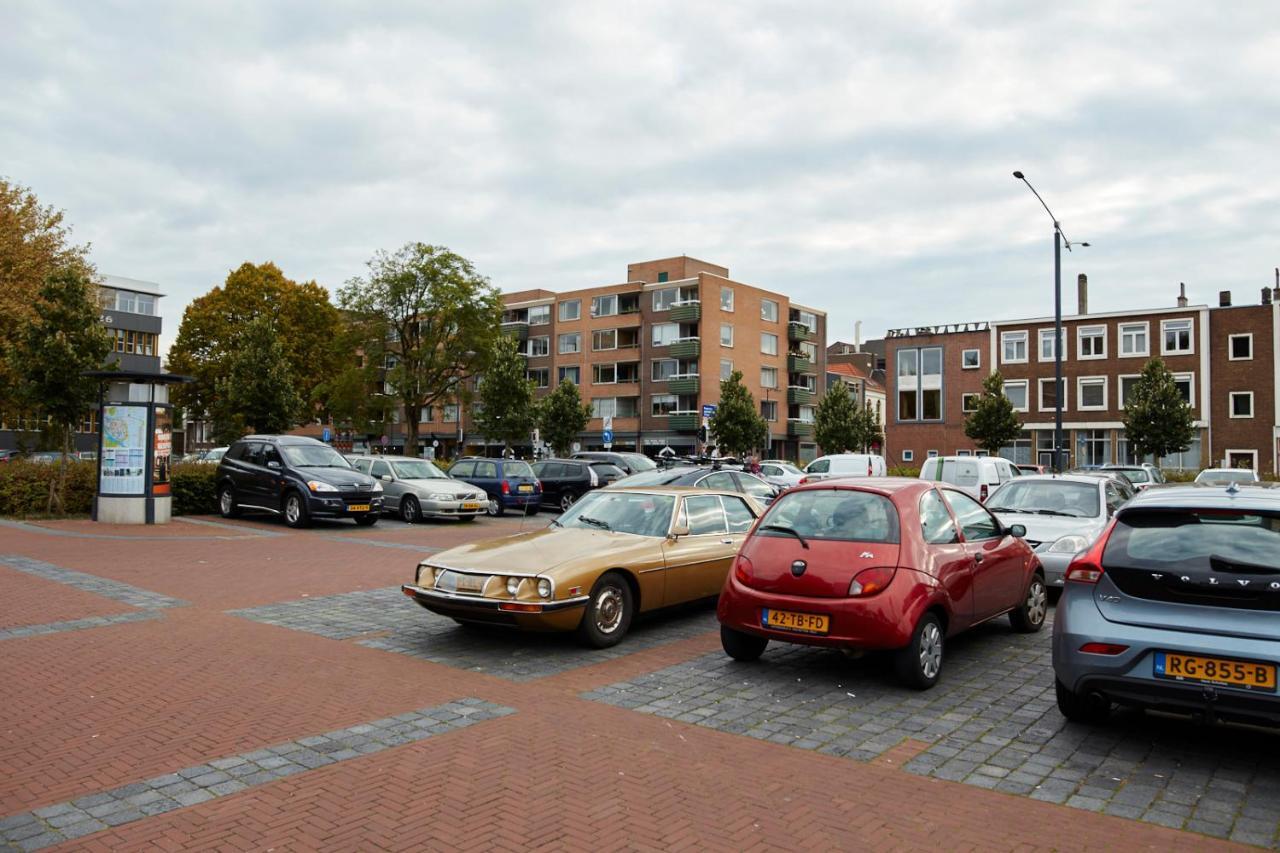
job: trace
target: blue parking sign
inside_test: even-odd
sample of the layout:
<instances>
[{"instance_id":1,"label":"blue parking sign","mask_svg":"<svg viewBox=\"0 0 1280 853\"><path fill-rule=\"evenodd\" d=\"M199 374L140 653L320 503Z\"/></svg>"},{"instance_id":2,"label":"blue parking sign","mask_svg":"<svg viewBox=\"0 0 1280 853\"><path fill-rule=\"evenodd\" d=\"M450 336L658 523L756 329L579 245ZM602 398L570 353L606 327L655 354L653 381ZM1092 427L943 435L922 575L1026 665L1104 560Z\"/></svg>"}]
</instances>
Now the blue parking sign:
<instances>
[{"instance_id":1,"label":"blue parking sign","mask_svg":"<svg viewBox=\"0 0 1280 853\"><path fill-rule=\"evenodd\" d=\"M709 418L713 417L718 407L717 404L703 404L702 409L702 418Z\"/></svg>"},{"instance_id":2,"label":"blue parking sign","mask_svg":"<svg viewBox=\"0 0 1280 853\"><path fill-rule=\"evenodd\" d=\"M322 434L322 440L325 442L329 442L331 439L331 432L329 427L324 427Z\"/></svg>"}]
</instances>

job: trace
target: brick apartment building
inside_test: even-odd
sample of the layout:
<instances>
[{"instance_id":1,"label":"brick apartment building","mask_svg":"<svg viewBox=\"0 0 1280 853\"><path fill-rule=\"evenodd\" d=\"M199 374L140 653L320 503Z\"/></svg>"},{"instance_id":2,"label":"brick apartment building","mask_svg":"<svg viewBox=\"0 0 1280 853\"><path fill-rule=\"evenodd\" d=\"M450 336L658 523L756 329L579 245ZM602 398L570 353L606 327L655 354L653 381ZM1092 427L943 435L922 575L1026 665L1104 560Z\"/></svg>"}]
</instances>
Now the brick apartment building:
<instances>
[{"instance_id":1,"label":"brick apartment building","mask_svg":"<svg viewBox=\"0 0 1280 853\"><path fill-rule=\"evenodd\" d=\"M1150 357L1161 357L1175 376L1195 418L1196 435L1189 450L1160 461L1163 466L1190 470L1217 465L1247 465L1262 473L1275 473L1280 449L1280 374L1280 289L1265 288L1256 304L1233 306L1230 292L1221 292L1218 306L1188 305L1184 292L1172 308L1090 314L1087 309L1087 280L1080 276L1078 313L1063 318L1064 440L1069 465L1137 462L1125 437L1120 416L1130 388ZM916 464L928 456L977 453L962 427L988 373L998 368L1023 423L1023 435L1002 454L1019 462L1048 464L1052 457L1055 401L1053 317L890 330L886 340L888 408L887 443L891 463Z\"/></svg>"},{"instance_id":2,"label":"brick apartment building","mask_svg":"<svg viewBox=\"0 0 1280 853\"><path fill-rule=\"evenodd\" d=\"M666 445L683 454L697 451L703 405L719 403L719 381L738 369L769 424L773 455L811 460L818 451L812 440L813 411L825 387L827 318L823 312L792 303L788 296L730 279L728 268L683 256L628 265L626 282L563 292L537 289L504 294L503 330L517 337L541 397L565 380L574 381L595 415L579 439L582 449L602 449L604 416L612 416L614 449L638 450L654 455ZM468 414L451 405L423 413L417 430L425 446L440 442L439 453L448 454L483 443Z\"/></svg>"}]
</instances>

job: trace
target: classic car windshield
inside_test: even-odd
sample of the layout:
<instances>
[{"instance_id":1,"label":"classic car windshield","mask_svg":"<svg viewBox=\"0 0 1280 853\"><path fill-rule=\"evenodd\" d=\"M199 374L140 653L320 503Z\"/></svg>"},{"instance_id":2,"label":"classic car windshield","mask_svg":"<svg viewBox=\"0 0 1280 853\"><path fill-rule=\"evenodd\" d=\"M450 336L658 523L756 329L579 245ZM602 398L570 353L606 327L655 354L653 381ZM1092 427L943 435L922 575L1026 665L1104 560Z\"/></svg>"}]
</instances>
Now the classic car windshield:
<instances>
[{"instance_id":1,"label":"classic car windshield","mask_svg":"<svg viewBox=\"0 0 1280 853\"><path fill-rule=\"evenodd\" d=\"M673 496L607 491L594 491L586 494L566 512L557 519L558 524L564 527L605 530L654 537L664 537L668 532L674 501Z\"/></svg>"},{"instance_id":2,"label":"classic car windshield","mask_svg":"<svg viewBox=\"0 0 1280 853\"><path fill-rule=\"evenodd\" d=\"M414 460L412 461L400 461L392 463L392 467L397 477L403 479L446 479L446 475L427 460Z\"/></svg>"},{"instance_id":3,"label":"classic car windshield","mask_svg":"<svg viewBox=\"0 0 1280 853\"><path fill-rule=\"evenodd\" d=\"M987 508L994 512L1005 512L1056 515L1085 518L1094 518L1100 514L1099 490L1097 485L1057 480L1023 480L1009 483L1000 489L987 503Z\"/></svg>"},{"instance_id":4,"label":"classic car windshield","mask_svg":"<svg viewBox=\"0 0 1280 853\"><path fill-rule=\"evenodd\" d=\"M330 447L318 445L282 445L280 449L285 457L292 466L299 467L326 467L347 468L351 467L345 458Z\"/></svg>"}]
</instances>

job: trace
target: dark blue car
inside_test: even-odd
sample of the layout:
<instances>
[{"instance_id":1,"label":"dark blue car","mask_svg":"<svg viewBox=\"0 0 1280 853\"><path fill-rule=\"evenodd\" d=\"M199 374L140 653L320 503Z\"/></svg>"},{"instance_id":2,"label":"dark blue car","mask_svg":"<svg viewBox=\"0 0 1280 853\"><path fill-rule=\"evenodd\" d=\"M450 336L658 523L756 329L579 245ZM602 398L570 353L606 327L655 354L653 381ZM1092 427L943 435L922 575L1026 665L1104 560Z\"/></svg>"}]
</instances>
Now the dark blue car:
<instances>
[{"instance_id":1,"label":"dark blue car","mask_svg":"<svg viewBox=\"0 0 1280 853\"><path fill-rule=\"evenodd\" d=\"M464 457L453 465L448 472L450 477L480 488L485 491L489 498L487 511L490 516L502 516L508 510L515 510L527 514L536 513L543 497L541 486L530 465L525 461L497 458Z\"/></svg>"}]
</instances>

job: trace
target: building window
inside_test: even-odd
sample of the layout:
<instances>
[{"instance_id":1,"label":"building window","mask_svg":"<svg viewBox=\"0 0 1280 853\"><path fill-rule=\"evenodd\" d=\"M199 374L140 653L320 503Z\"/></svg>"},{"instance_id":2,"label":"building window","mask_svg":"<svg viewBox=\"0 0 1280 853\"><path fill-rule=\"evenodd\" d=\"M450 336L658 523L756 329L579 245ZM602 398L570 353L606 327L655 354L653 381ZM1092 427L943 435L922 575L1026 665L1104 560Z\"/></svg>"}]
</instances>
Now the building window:
<instances>
[{"instance_id":1,"label":"building window","mask_svg":"<svg viewBox=\"0 0 1280 853\"><path fill-rule=\"evenodd\" d=\"M535 368L527 371L526 374L527 378L533 382L536 388L546 388L550 386L550 368Z\"/></svg>"},{"instance_id":2,"label":"building window","mask_svg":"<svg viewBox=\"0 0 1280 853\"><path fill-rule=\"evenodd\" d=\"M720 359L720 377L722 381L727 380L731 377L733 370L733 361L726 359Z\"/></svg>"},{"instance_id":3,"label":"building window","mask_svg":"<svg viewBox=\"0 0 1280 853\"><path fill-rule=\"evenodd\" d=\"M1231 418L1253 418L1254 414L1253 400L1254 396L1253 392L1229 392L1229 399L1230 404L1229 409Z\"/></svg>"},{"instance_id":4,"label":"building window","mask_svg":"<svg viewBox=\"0 0 1280 853\"><path fill-rule=\"evenodd\" d=\"M1001 448L999 452L999 456L1006 459L1014 464L1031 464L1033 455L1031 433L1024 431L1019 438Z\"/></svg>"},{"instance_id":5,"label":"building window","mask_svg":"<svg viewBox=\"0 0 1280 853\"><path fill-rule=\"evenodd\" d=\"M1120 357L1149 357L1149 322L1123 323L1119 325Z\"/></svg>"},{"instance_id":6,"label":"building window","mask_svg":"<svg viewBox=\"0 0 1280 853\"><path fill-rule=\"evenodd\" d=\"M1077 410L1105 410L1107 406L1108 377L1080 377L1078 381L1077 393L1078 397Z\"/></svg>"},{"instance_id":7,"label":"building window","mask_svg":"<svg viewBox=\"0 0 1280 853\"><path fill-rule=\"evenodd\" d=\"M773 322L777 322L779 314L779 304L774 300L763 299L761 303L761 317L762 321Z\"/></svg>"},{"instance_id":8,"label":"building window","mask_svg":"<svg viewBox=\"0 0 1280 853\"><path fill-rule=\"evenodd\" d=\"M580 320L581 313L581 300L577 299L561 301L558 306L558 314L559 320L563 322Z\"/></svg>"},{"instance_id":9,"label":"building window","mask_svg":"<svg viewBox=\"0 0 1280 853\"><path fill-rule=\"evenodd\" d=\"M966 414L977 411L978 402L981 396L979 393L966 393L962 395L962 412Z\"/></svg>"},{"instance_id":10,"label":"building window","mask_svg":"<svg viewBox=\"0 0 1280 853\"><path fill-rule=\"evenodd\" d=\"M559 354L572 354L581 352L581 334L577 332L559 335L558 342L558 350Z\"/></svg>"},{"instance_id":11,"label":"building window","mask_svg":"<svg viewBox=\"0 0 1280 853\"><path fill-rule=\"evenodd\" d=\"M1140 375L1122 375L1118 377L1119 387L1119 393L1118 406L1122 409L1126 407L1130 402L1133 389L1140 378Z\"/></svg>"},{"instance_id":12,"label":"building window","mask_svg":"<svg viewBox=\"0 0 1280 853\"><path fill-rule=\"evenodd\" d=\"M777 422L778 401L761 401L760 407L761 415L766 421L773 422Z\"/></svg>"},{"instance_id":13,"label":"building window","mask_svg":"<svg viewBox=\"0 0 1280 853\"><path fill-rule=\"evenodd\" d=\"M678 304L693 303L699 302L698 287L696 285L677 288L673 287L653 291L653 311L665 311Z\"/></svg>"},{"instance_id":14,"label":"building window","mask_svg":"<svg viewBox=\"0 0 1280 853\"><path fill-rule=\"evenodd\" d=\"M1194 374L1188 373L1182 373L1180 374L1173 374L1175 383L1182 396L1184 401L1190 406L1194 407Z\"/></svg>"},{"instance_id":15,"label":"building window","mask_svg":"<svg viewBox=\"0 0 1280 853\"><path fill-rule=\"evenodd\" d=\"M597 364L593 365L593 384L615 384L617 381L617 371L616 364L608 363L610 364Z\"/></svg>"},{"instance_id":16,"label":"building window","mask_svg":"<svg viewBox=\"0 0 1280 853\"><path fill-rule=\"evenodd\" d=\"M915 349L903 349L896 352L896 373L898 397L898 421L914 421L919 419L918 400L919 376L919 352Z\"/></svg>"},{"instance_id":17,"label":"building window","mask_svg":"<svg viewBox=\"0 0 1280 853\"><path fill-rule=\"evenodd\" d=\"M666 283L669 279L669 274L666 272L659 272L657 278L658 283Z\"/></svg>"},{"instance_id":18,"label":"building window","mask_svg":"<svg viewBox=\"0 0 1280 853\"><path fill-rule=\"evenodd\" d=\"M432 406L428 405L428 406L421 407L419 422L422 423L431 423L434 419L434 412Z\"/></svg>"},{"instance_id":19,"label":"building window","mask_svg":"<svg viewBox=\"0 0 1280 853\"><path fill-rule=\"evenodd\" d=\"M962 351L962 369L978 369L981 365L981 353L980 349L975 348L971 349L966 349Z\"/></svg>"},{"instance_id":20,"label":"building window","mask_svg":"<svg viewBox=\"0 0 1280 853\"><path fill-rule=\"evenodd\" d=\"M617 417L617 400L614 398L593 398L591 402L593 418L613 417Z\"/></svg>"},{"instance_id":21,"label":"building window","mask_svg":"<svg viewBox=\"0 0 1280 853\"><path fill-rule=\"evenodd\" d=\"M1007 332L1001 333L1002 353L1002 363L1008 364L1015 363L1026 363L1028 359L1027 347L1028 343L1028 334L1025 330L1017 332Z\"/></svg>"},{"instance_id":22,"label":"building window","mask_svg":"<svg viewBox=\"0 0 1280 853\"><path fill-rule=\"evenodd\" d=\"M672 323L659 323L651 325L652 341L653 346L665 346L674 342L679 339L679 328L678 324Z\"/></svg>"},{"instance_id":23,"label":"building window","mask_svg":"<svg viewBox=\"0 0 1280 853\"><path fill-rule=\"evenodd\" d=\"M1038 407L1040 411L1056 411L1059 399L1054 389L1059 389L1064 392L1061 399L1062 410L1067 411L1067 398L1065 392L1065 378L1060 385L1053 378L1038 380L1039 395L1038 400Z\"/></svg>"},{"instance_id":24,"label":"building window","mask_svg":"<svg viewBox=\"0 0 1280 853\"><path fill-rule=\"evenodd\" d=\"M448 423L456 423L458 420L459 412L459 408L457 404L448 404L443 407L443 422Z\"/></svg>"},{"instance_id":25,"label":"building window","mask_svg":"<svg viewBox=\"0 0 1280 853\"><path fill-rule=\"evenodd\" d=\"M593 297L592 302L591 313L592 317L613 316L618 313L618 299L616 294L610 294Z\"/></svg>"},{"instance_id":26,"label":"building window","mask_svg":"<svg viewBox=\"0 0 1280 853\"><path fill-rule=\"evenodd\" d=\"M720 306L722 311L729 312L734 312L734 292L732 288L722 286L720 289Z\"/></svg>"},{"instance_id":27,"label":"building window","mask_svg":"<svg viewBox=\"0 0 1280 853\"><path fill-rule=\"evenodd\" d=\"M1162 332L1162 355L1185 354L1192 354L1194 350L1192 335L1193 320L1189 319L1178 319L1176 320L1165 320L1161 322Z\"/></svg>"},{"instance_id":28,"label":"building window","mask_svg":"<svg viewBox=\"0 0 1280 853\"><path fill-rule=\"evenodd\" d=\"M658 417L665 417L675 412L681 411L681 397L671 394L660 394L651 396L652 415ZM684 401L691 411L696 404L689 400Z\"/></svg>"},{"instance_id":29,"label":"building window","mask_svg":"<svg viewBox=\"0 0 1280 853\"><path fill-rule=\"evenodd\" d=\"M761 333L761 352L770 355L778 355L778 335L769 333Z\"/></svg>"},{"instance_id":30,"label":"building window","mask_svg":"<svg viewBox=\"0 0 1280 853\"><path fill-rule=\"evenodd\" d=\"M798 407L798 420L803 423L813 423L815 414L815 407L806 405L802 405Z\"/></svg>"},{"instance_id":31,"label":"building window","mask_svg":"<svg viewBox=\"0 0 1280 853\"><path fill-rule=\"evenodd\" d=\"M904 462L912 462L914 459L914 451L911 449L904 449L902 452L901 457Z\"/></svg>"},{"instance_id":32,"label":"building window","mask_svg":"<svg viewBox=\"0 0 1280 853\"><path fill-rule=\"evenodd\" d=\"M966 449L957 449L955 455L961 457L969 457L973 455L972 450Z\"/></svg>"},{"instance_id":33,"label":"building window","mask_svg":"<svg viewBox=\"0 0 1280 853\"><path fill-rule=\"evenodd\" d=\"M1250 333L1242 334L1230 335L1228 348L1229 352L1229 360L1252 360L1253 356L1253 335Z\"/></svg>"},{"instance_id":34,"label":"building window","mask_svg":"<svg viewBox=\"0 0 1280 853\"><path fill-rule=\"evenodd\" d=\"M1105 359L1107 354L1106 326L1080 326L1078 330L1078 358L1083 360L1090 359Z\"/></svg>"},{"instance_id":35,"label":"building window","mask_svg":"<svg viewBox=\"0 0 1280 853\"><path fill-rule=\"evenodd\" d=\"M1042 362L1052 361L1056 359L1054 348L1054 328L1039 330L1039 337L1038 360ZM1067 330L1063 329L1059 339L1062 344L1062 358L1067 360L1068 352L1065 343Z\"/></svg>"},{"instance_id":36,"label":"building window","mask_svg":"<svg viewBox=\"0 0 1280 853\"><path fill-rule=\"evenodd\" d=\"M558 381L562 383L568 380L576 385L581 385L581 366L566 366L558 368Z\"/></svg>"},{"instance_id":37,"label":"building window","mask_svg":"<svg viewBox=\"0 0 1280 853\"><path fill-rule=\"evenodd\" d=\"M897 350L897 363L898 419L902 421L929 420L942 420L942 404L943 381L942 372L942 348L938 347L917 348Z\"/></svg>"},{"instance_id":38,"label":"building window","mask_svg":"<svg viewBox=\"0 0 1280 853\"><path fill-rule=\"evenodd\" d=\"M935 458L939 456L939 450L927 450L926 453L927 458Z\"/></svg>"},{"instance_id":39,"label":"building window","mask_svg":"<svg viewBox=\"0 0 1280 853\"><path fill-rule=\"evenodd\" d=\"M617 348L617 329L608 329L606 330L598 330L593 332L593 343L592 347L593 351L613 350Z\"/></svg>"},{"instance_id":40,"label":"building window","mask_svg":"<svg viewBox=\"0 0 1280 853\"><path fill-rule=\"evenodd\" d=\"M1110 432L1106 430L1076 430L1076 465L1108 465L1111 460L1111 441Z\"/></svg>"},{"instance_id":41,"label":"building window","mask_svg":"<svg viewBox=\"0 0 1280 853\"><path fill-rule=\"evenodd\" d=\"M760 383L763 388L778 388L778 369L773 367L761 367Z\"/></svg>"},{"instance_id":42,"label":"building window","mask_svg":"<svg viewBox=\"0 0 1280 853\"><path fill-rule=\"evenodd\" d=\"M551 318L550 314L551 310L550 305L543 305L529 308L527 321L530 326L543 325L550 323Z\"/></svg>"},{"instance_id":43,"label":"building window","mask_svg":"<svg viewBox=\"0 0 1280 853\"><path fill-rule=\"evenodd\" d=\"M725 347L732 347L734 334L733 326L730 324L721 324L720 329L720 344Z\"/></svg>"},{"instance_id":44,"label":"building window","mask_svg":"<svg viewBox=\"0 0 1280 853\"><path fill-rule=\"evenodd\" d=\"M1018 380L1016 381L1005 381L1003 387L1004 394L1010 401L1015 411L1026 412L1029 410L1028 398L1028 384L1027 380Z\"/></svg>"},{"instance_id":45,"label":"building window","mask_svg":"<svg viewBox=\"0 0 1280 853\"><path fill-rule=\"evenodd\" d=\"M541 336L539 337L532 337L527 340L526 347L526 355L535 357L540 356L547 356L550 352L550 340L549 336Z\"/></svg>"}]
</instances>

